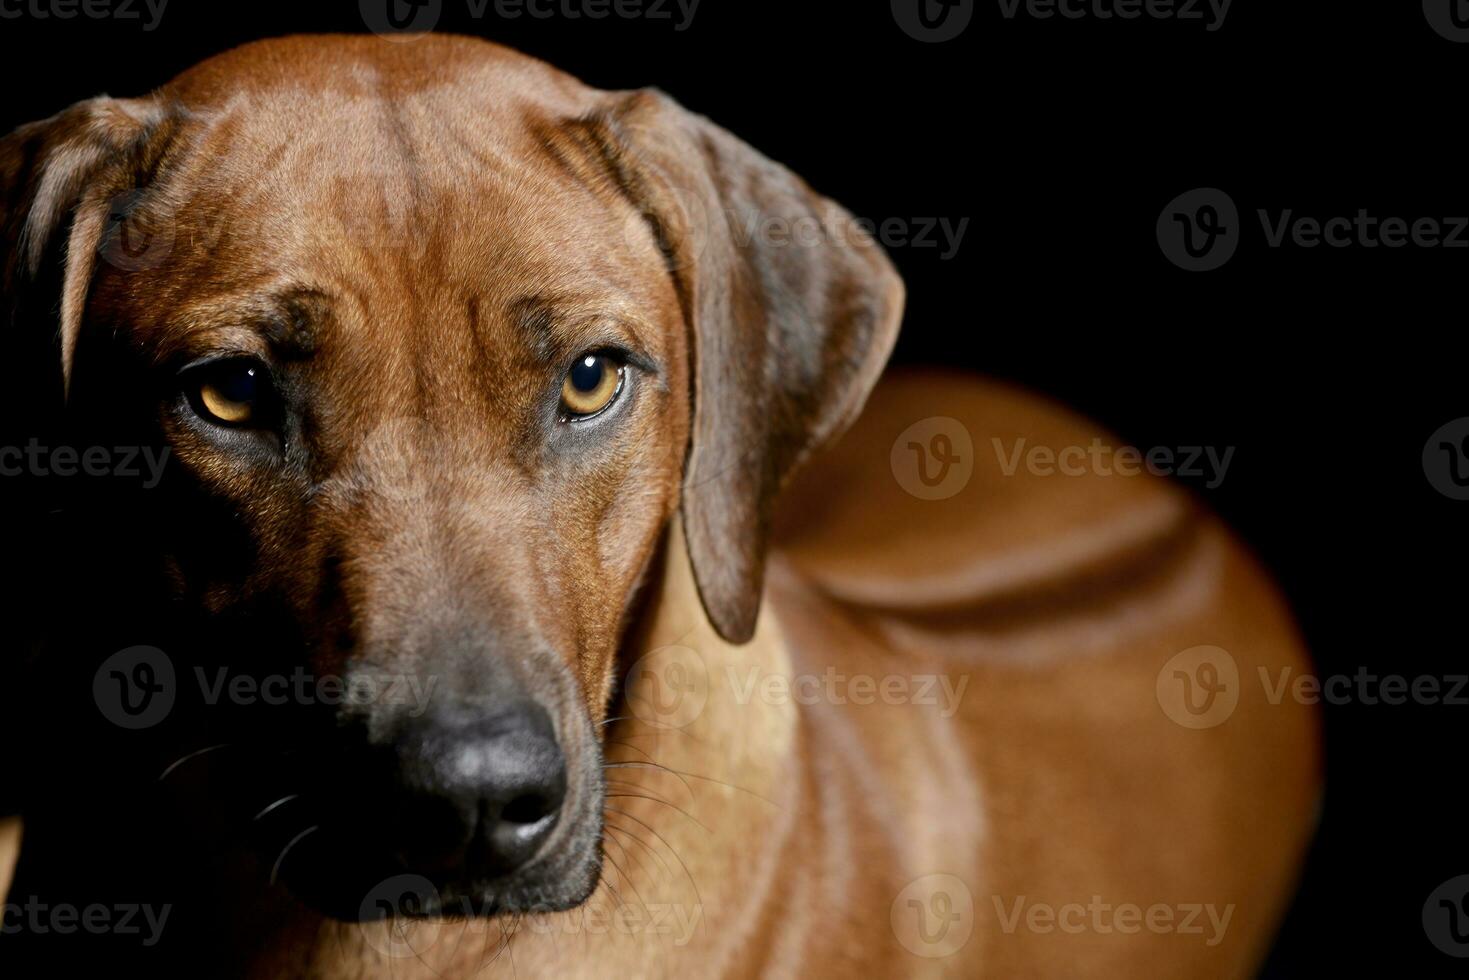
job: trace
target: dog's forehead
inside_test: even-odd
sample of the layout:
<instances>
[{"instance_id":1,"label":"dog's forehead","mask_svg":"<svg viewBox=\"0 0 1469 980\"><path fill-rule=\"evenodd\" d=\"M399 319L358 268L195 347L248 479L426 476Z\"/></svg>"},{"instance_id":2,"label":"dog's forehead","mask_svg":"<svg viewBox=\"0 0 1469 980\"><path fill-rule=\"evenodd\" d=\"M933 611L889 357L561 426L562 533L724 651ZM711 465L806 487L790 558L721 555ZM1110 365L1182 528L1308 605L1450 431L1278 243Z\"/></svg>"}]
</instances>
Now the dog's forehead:
<instances>
[{"instance_id":1,"label":"dog's forehead","mask_svg":"<svg viewBox=\"0 0 1469 980\"><path fill-rule=\"evenodd\" d=\"M301 234L345 232L341 245L374 248L423 243L436 235L487 235L491 221L519 236L566 241L597 231L597 220L611 217L582 180L569 179L560 133L606 105L607 97L546 65L493 45L466 39L427 37L402 45L362 38L336 38L304 47L291 39L250 46L209 61L178 79L161 94L174 106L178 130L161 172L184 207L180 219L214 216L221 239L259 222L258 234L284 246Z\"/></svg>"},{"instance_id":2,"label":"dog's forehead","mask_svg":"<svg viewBox=\"0 0 1469 980\"><path fill-rule=\"evenodd\" d=\"M200 110L219 107L240 95L306 91L325 101L359 95L413 99L447 97L447 101L466 103L478 96L540 103L552 112L575 113L595 103L601 95L561 70L518 52L483 40L449 35L429 34L389 42L368 36L324 35L278 38L247 44L202 61L167 84L161 92L165 97Z\"/></svg>"},{"instance_id":3,"label":"dog's forehead","mask_svg":"<svg viewBox=\"0 0 1469 980\"><path fill-rule=\"evenodd\" d=\"M468 39L427 37L406 43L343 37L305 45L289 39L250 46L201 64L160 94L174 102L178 124L149 198L152 207L164 209L173 240L162 262L136 273L149 280L149 296L167 296L175 324L231 320L231 307L252 308L268 302L270 293L312 292L335 309L317 325L332 330L477 322L484 329L510 331L561 302L567 316L533 318L539 324L579 326L598 314L637 315L650 322L673 317L677 302L655 241L635 207L595 171L571 131L607 98L548 66L493 45Z\"/></svg>"}]
</instances>

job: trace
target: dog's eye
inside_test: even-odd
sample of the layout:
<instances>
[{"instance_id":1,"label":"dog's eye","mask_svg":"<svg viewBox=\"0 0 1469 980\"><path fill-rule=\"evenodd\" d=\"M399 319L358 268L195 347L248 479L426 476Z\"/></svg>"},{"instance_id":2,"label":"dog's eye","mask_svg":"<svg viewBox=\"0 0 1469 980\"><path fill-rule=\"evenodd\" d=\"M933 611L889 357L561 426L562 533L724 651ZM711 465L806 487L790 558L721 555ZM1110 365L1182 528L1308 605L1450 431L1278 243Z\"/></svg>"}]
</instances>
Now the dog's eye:
<instances>
[{"instance_id":1,"label":"dog's eye","mask_svg":"<svg viewBox=\"0 0 1469 980\"><path fill-rule=\"evenodd\" d=\"M582 421L600 413L610 406L622 389L625 367L610 354L591 353L579 357L564 379L561 395L561 410L567 421Z\"/></svg>"},{"instance_id":2,"label":"dog's eye","mask_svg":"<svg viewBox=\"0 0 1469 980\"><path fill-rule=\"evenodd\" d=\"M197 412L210 421L229 426L246 426L260 422L269 385L265 367L254 360L236 359L206 366L198 369L190 387L193 396L191 400Z\"/></svg>"}]
</instances>

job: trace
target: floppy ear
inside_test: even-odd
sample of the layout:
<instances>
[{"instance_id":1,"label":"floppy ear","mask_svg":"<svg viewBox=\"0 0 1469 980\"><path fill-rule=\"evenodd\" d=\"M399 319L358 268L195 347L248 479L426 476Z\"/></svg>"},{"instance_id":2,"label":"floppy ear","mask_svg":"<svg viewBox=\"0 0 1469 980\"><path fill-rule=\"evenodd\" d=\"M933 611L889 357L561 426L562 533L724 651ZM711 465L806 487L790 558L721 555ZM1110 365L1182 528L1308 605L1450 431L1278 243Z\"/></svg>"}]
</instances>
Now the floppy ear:
<instances>
[{"instance_id":1,"label":"floppy ear","mask_svg":"<svg viewBox=\"0 0 1469 980\"><path fill-rule=\"evenodd\" d=\"M81 323L83 307L98 253L117 197L137 185L148 139L162 121L162 113L153 101L98 98L79 103L49 119L23 126L0 140L0 314L8 329L7 344L29 344L39 336L39 342L59 346L62 385L67 384Z\"/></svg>"},{"instance_id":2,"label":"floppy ear","mask_svg":"<svg viewBox=\"0 0 1469 980\"><path fill-rule=\"evenodd\" d=\"M723 638L742 643L753 635L762 590L767 532L774 496L795 468L818 446L840 432L860 411L895 342L903 301L903 284L886 255L847 212L733 136L656 91L626 95L608 115L619 178L650 220L675 280L691 336L694 409L682 504L689 553L705 612Z\"/></svg>"},{"instance_id":3,"label":"floppy ear","mask_svg":"<svg viewBox=\"0 0 1469 980\"><path fill-rule=\"evenodd\" d=\"M109 225L112 202L135 181L146 136L159 116L152 102L122 102L101 98L78 104L49 119L25 125L0 139L0 342L6 346L8 364L19 366L0 387L0 447L24 446L32 437L50 438L56 431L97 252ZM6 654L0 657L0 670L11 676L37 653L46 618L37 614L60 589L46 566L56 545L36 481L0 479L0 512L7 516L5 532L19 562L26 561L26 570L0 601L0 629L4 629ZM0 752L14 757L23 743L24 683L0 687ZM18 765L0 783L0 814L19 810L23 801Z\"/></svg>"}]
</instances>

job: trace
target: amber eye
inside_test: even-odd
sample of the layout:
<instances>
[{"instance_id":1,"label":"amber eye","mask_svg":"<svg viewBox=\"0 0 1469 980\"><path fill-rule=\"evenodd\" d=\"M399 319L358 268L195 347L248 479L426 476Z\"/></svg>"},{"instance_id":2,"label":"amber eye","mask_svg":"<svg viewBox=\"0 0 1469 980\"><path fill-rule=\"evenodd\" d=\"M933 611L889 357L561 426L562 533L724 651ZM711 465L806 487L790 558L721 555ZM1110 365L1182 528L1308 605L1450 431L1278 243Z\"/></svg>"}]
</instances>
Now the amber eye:
<instances>
[{"instance_id":1,"label":"amber eye","mask_svg":"<svg viewBox=\"0 0 1469 980\"><path fill-rule=\"evenodd\" d=\"M621 363L607 354L588 354L580 357L568 372L563 383L561 395L561 406L564 417L572 421L584 420L602 412L613 402L622 388L624 369Z\"/></svg>"},{"instance_id":2,"label":"amber eye","mask_svg":"<svg viewBox=\"0 0 1469 980\"><path fill-rule=\"evenodd\" d=\"M196 384L194 402L197 411L211 421L230 426L244 426L259 422L268 389L268 381L264 367L253 360L233 360L201 369Z\"/></svg>"}]
</instances>

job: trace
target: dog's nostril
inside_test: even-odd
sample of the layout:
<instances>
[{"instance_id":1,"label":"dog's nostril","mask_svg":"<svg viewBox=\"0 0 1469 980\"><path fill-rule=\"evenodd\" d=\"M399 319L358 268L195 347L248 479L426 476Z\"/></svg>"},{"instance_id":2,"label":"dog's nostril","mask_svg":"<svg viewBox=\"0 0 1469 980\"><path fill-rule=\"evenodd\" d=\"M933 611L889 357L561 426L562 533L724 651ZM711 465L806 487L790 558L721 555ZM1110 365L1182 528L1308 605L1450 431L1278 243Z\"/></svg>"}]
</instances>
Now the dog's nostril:
<instances>
[{"instance_id":1,"label":"dog's nostril","mask_svg":"<svg viewBox=\"0 0 1469 980\"><path fill-rule=\"evenodd\" d=\"M486 716L449 713L418 719L401 733L396 746L400 824L395 847L403 864L421 873L489 877L506 875L532 861L552 836L567 796L568 771L548 713L528 701Z\"/></svg>"},{"instance_id":2,"label":"dog's nostril","mask_svg":"<svg viewBox=\"0 0 1469 980\"><path fill-rule=\"evenodd\" d=\"M508 823L527 825L536 823L552 813L556 807L550 799L540 794L526 794L509 801L501 812L501 820Z\"/></svg>"}]
</instances>

